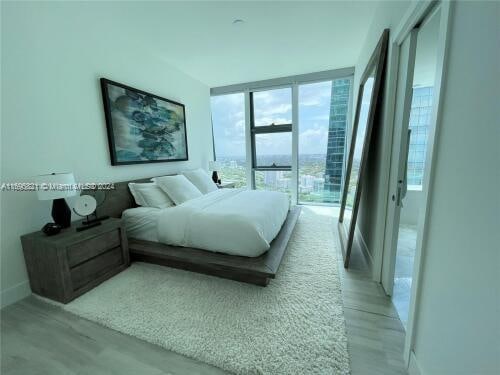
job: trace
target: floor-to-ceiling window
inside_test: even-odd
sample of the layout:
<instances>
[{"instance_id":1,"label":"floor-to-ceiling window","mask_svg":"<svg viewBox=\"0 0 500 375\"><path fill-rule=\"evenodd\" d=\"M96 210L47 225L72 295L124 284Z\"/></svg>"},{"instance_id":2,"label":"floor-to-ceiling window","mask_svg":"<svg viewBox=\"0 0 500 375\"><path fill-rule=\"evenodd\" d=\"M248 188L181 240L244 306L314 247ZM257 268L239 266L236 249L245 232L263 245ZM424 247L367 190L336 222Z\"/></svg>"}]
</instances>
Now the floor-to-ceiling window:
<instances>
[{"instance_id":1,"label":"floor-to-ceiling window","mask_svg":"<svg viewBox=\"0 0 500 375\"><path fill-rule=\"evenodd\" d=\"M246 156L245 123L245 102L243 93L235 93L226 95L212 96L211 101L212 120L213 126L214 145L216 160L221 163L222 168L219 172L221 179L234 182L238 188L247 186L246 175Z\"/></svg>"},{"instance_id":2,"label":"floor-to-ceiling window","mask_svg":"<svg viewBox=\"0 0 500 375\"><path fill-rule=\"evenodd\" d=\"M339 204L341 196L346 155L346 135L350 117L350 109L352 86L352 69L342 76L334 70L329 79L323 73L270 80L269 86L259 82L212 89L212 117L214 132L214 143L216 159L223 164L221 175L223 180L236 182L238 186L246 186L255 188L287 192L295 201L291 203L324 204Z\"/></svg>"},{"instance_id":3,"label":"floor-to-ceiling window","mask_svg":"<svg viewBox=\"0 0 500 375\"><path fill-rule=\"evenodd\" d=\"M298 166L299 170L298 179L298 197L299 203L340 203L342 188L342 181L345 167L346 134L351 86L351 79L338 79L321 82L299 85L299 96L298 100L299 112L299 141Z\"/></svg>"},{"instance_id":4,"label":"floor-to-ceiling window","mask_svg":"<svg viewBox=\"0 0 500 375\"><path fill-rule=\"evenodd\" d=\"M270 90L250 92L250 122L252 149L253 154L252 167L254 173L255 189L261 189L281 191L291 194L292 190L291 180L292 152L292 91L290 87Z\"/></svg>"}]
</instances>

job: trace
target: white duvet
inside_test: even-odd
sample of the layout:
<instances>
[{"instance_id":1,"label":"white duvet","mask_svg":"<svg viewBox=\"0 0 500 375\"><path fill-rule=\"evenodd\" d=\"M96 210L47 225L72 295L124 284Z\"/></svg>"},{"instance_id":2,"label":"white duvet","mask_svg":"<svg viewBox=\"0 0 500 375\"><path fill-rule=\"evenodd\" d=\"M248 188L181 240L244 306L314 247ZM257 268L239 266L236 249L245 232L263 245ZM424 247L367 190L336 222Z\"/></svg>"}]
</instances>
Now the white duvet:
<instances>
[{"instance_id":1,"label":"white duvet","mask_svg":"<svg viewBox=\"0 0 500 375\"><path fill-rule=\"evenodd\" d=\"M289 210L289 197L284 193L259 190L229 189L221 189L186 202L178 206L162 209L158 216L158 240L163 243L172 245L197 248L230 254L251 257L259 256L269 249L270 243L279 232Z\"/></svg>"}]
</instances>

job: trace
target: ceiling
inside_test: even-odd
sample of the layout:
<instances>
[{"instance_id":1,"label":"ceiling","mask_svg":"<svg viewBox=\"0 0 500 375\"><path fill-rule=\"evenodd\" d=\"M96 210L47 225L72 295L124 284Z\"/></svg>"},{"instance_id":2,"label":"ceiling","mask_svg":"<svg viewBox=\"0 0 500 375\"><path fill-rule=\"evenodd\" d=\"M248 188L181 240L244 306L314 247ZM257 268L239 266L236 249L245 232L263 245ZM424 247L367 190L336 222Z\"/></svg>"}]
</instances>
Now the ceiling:
<instances>
[{"instance_id":1,"label":"ceiling","mask_svg":"<svg viewBox=\"0 0 500 375\"><path fill-rule=\"evenodd\" d=\"M247 2L241 1L223 2L205 1L199 2L185 1L181 2L122 2L119 10L113 5L113 17L104 17L111 27L118 16L127 23L127 37L139 42L159 58L211 87L352 66L356 64L362 46L365 40L377 2L345 1L298 2L294 1L255 1ZM243 19L244 23L236 26L231 23L236 19Z\"/></svg>"}]
</instances>

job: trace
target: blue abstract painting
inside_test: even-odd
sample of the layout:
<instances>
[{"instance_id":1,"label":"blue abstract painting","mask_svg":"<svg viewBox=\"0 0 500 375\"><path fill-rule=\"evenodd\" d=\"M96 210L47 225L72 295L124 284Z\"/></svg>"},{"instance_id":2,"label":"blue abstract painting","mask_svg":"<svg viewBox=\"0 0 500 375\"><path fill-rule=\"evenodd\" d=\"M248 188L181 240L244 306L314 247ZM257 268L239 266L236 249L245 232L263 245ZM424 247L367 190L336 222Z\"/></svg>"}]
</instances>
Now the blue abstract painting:
<instances>
[{"instance_id":1,"label":"blue abstract painting","mask_svg":"<svg viewBox=\"0 0 500 375\"><path fill-rule=\"evenodd\" d=\"M112 165L143 163L175 161L188 160L188 154L185 115L185 106L179 103L105 79L101 79L101 85L103 96Z\"/></svg>"}]
</instances>

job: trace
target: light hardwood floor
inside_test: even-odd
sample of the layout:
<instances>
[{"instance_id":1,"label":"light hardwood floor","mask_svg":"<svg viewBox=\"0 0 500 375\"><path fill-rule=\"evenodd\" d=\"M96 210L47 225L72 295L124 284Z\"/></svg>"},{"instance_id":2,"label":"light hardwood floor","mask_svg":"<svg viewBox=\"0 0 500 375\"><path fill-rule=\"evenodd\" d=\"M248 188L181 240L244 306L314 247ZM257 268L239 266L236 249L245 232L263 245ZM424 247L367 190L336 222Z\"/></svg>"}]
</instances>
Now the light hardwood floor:
<instances>
[{"instance_id":1,"label":"light hardwood floor","mask_svg":"<svg viewBox=\"0 0 500 375\"><path fill-rule=\"evenodd\" d=\"M405 332L390 298L386 296L381 285L372 281L368 266L359 248L359 244L355 242L351 256L349 269L345 270L339 258L339 266L341 270L342 291L346 324L352 375L383 375L408 374L403 359L403 352L405 336Z\"/></svg>"},{"instance_id":2,"label":"light hardwood floor","mask_svg":"<svg viewBox=\"0 0 500 375\"><path fill-rule=\"evenodd\" d=\"M163 349L159 347L103 327L40 301L33 296L1 310L1 375L24 375L39 374L55 375L86 374L153 375L166 374L177 375L226 374L222 370ZM359 250L355 248L351 259L351 268L347 271L339 264L343 288L343 297L352 374L383 375L406 374L402 358L402 353L404 342L404 332L395 310L389 298L385 296L381 286L371 281L365 261Z\"/></svg>"}]
</instances>

